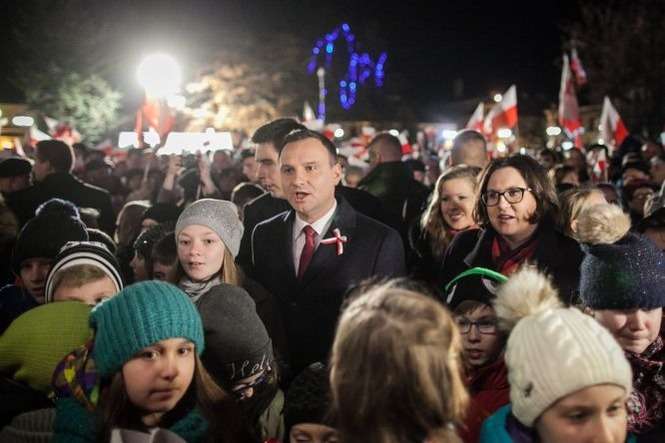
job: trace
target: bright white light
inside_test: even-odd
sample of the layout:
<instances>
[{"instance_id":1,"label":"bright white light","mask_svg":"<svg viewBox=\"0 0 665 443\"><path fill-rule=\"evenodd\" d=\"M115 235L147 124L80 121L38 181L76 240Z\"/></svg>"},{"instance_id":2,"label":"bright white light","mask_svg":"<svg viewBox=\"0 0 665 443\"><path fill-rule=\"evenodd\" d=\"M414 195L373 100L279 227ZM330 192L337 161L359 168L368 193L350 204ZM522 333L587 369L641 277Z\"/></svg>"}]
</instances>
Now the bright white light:
<instances>
[{"instance_id":1,"label":"bright white light","mask_svg":"<svg viewBox=\"0 0 665 443\"><path fill-rule=\"evenodd\" d=\"M207 131L198 133L174 132L170 133L162 147L158 149L157 154L159 155L176 154L217 151L218 150L233 150L232 137L230 132L216 132L211 132Z\"/></svg>"},{"instance_id":2,"label":"bright white light","mask_svg":"<svg viewBox=\"0 0 665 443\"><path fill-rule=\"evenodd\" d=\"M400 136L399 135L399 131L396 129L392 129L388 132L392 135L396 137Z\"/></svg>"},{"instance_id":3,"label":"bright white light","mask_svg":"<svg viewBox=\"0 0 665 443\"><path fill-rule=\"evenodd\" d=\"M155 128L150 127L150 128L147 132L143 132L143 138L144 142L150 146L152 149L160 143L160 137L158 133L153 129Z\"/></svg>"},{"instance_id":4,"label":"bright white light","mask_svg":"<svg viewBox=\"0 0 665 443\"><path fill-rule=\"evenodd\" d=\"M175 109L179 110L184 108L186 103L186 100L184 96L175 94L177 95L172 95L168 96L167 101L168 106Z\"/></svg>"},{"instance_id":5,"label":"bright white light","mask_svg":"<svg viewBox=\"0 0 665 443\"><path fill-rule=\"evenodd\" d=\"M560 127L556 126L550 126L546 128L546 134L549 136L556 136L560 135L562 131Z\"/></svg>"},{"instance_id":6,"label":"bright white light","mask_svg":"<svg viewBox=\"0 0 665 443\"><path fill-rule=\"evenodd\" d=\"M33 125L34 124L34 120L32 117L28 116L16 116L12 118L12 123L14 126L25 127L29 127Z\"/></svg>"},{"instance_id":7,"label":"bright white light","mask_svg":"<svg viewBox=\"0 0 665 443\"><path fill-rule=\"evenodd\" d=\"M520 147L520 154L525 155L527 154L527 150L526 147Z\"/></svg>"},{"instance_id":8,"label":"bright white light","mask_svg":"<svg viewBox=\"0 0 665 443\"><path fill-rule=\"evenodd\" d=\"M136 132L130 131L123 131L119 133L118 147L121 149L132 147L138 147L139 145L138 137Z\"/></svg>"},{"instance_id":9,"label":"bright white light","mask_svg":"<svg viewBox=\"0 0 665 443\"><path fill-rule=\"evenodd\" d=\"M502 128L497 131L498 138L510 138L512 135L513 134L511 129L507 128Z\"/></svg>"},{"instance_id":10,"label":"bright white light","mask_svg":"<svg viewBox=\"0 0 665 443\"><path fill-rule=\"evenodd\" d=\"M493 100L497 103L501 102L503 97L502 94L501 94L498 93L493 96Z\"/></svg>"},{"instance_id":11,"label":"bright white light","mask_svg":"<svg viewBox=\"0 0 665 443\"><path fill-rule=\"evenodd\" d=\"M605 143L604 139L602 138L598 138L597 141L598 144L604 145Z\"/></svg>"},{"instance_id":12,"label":"bright white light","mask_svg":"<svg viewBox=\"0 0 665 443\"><path fill-rule=\"evenodd\" d=\"M139 66L137 72L139 82L150 96L159 97L165 97L178 91L181 81L181 73L180 68L174 59L170 56L166 54L154 54L145 58Z\"/></svg>"},{"instance_id":13,"label":"bright white light","mask_svg":"<svg viewBox=\"0 0 665 443\"><path fill-rule=\"evenodd\" d=\"M574 146L573 142L569 141L563 141L561 145L563 149L568 150L572 149Z\"/></svg>"},{"instance_id":14,"label":"bright white light","mask_svg":"<svg viewBox=\"0 0 665 443\"><path fill-rule=\"evenodd\" d=\"M499 141L496 145L498 152L504 153L505 151L506 153L506 146L503 142Z\"/></svg>"},{"instance_id":15,"label":"bright white light","mask_svg":"<svg viewBox=\"0 0 665 443\"><path fill-rule=\"evenodd\" d=\"M343 137L345 132L344 131L342 128L337 128L334 132L334 136L337 138L341 138Z\"/></svg>"},{"instance_id":16,"label":"bright white light","mask_svg":"<svg viewBox=\"0 0 665 443\"><path fill-rule=\"evenodd\" d=\"M449 129L444 129L442 132L442 137L446 140L450 140L454 139L457 134L457 131Z\"/></svg>"}]
</instances>

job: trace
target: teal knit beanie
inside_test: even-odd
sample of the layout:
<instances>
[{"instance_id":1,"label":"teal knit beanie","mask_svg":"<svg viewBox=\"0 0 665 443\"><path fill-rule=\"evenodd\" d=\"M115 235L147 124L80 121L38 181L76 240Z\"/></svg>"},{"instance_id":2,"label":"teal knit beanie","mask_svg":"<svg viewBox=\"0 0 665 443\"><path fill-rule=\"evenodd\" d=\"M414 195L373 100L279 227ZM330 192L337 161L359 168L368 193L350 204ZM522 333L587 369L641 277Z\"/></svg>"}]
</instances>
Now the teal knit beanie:
<instances>
[{"instance_id":1,"label":"teal knit beanie","mask_svg":"<svg viewBox=\"0 0 665 443\"><path fill-rule=\"evenodd\" d=\"M90 318L91 326L96 330L93 357L100 375L105 376L115 373L130 359L142 349L162 340L181 337L192 341L195 345L197 354L201 354L204 348L204 337L201 319L194 305L183 291L173 285L159 281L145 281L128 286L115 296L104 301L92 310Z\"/></svg>"}]
</instances>

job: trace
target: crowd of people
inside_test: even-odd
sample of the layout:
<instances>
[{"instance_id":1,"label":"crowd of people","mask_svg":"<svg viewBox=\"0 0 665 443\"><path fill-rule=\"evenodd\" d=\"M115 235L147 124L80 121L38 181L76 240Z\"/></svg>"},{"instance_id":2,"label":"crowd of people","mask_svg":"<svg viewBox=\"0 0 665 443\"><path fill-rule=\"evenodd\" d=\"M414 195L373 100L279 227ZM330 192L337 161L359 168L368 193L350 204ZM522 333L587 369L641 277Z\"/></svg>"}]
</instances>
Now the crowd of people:
<instances>
[{"instance_id":1,"label":"crowd of people","mask_svg":"<svg viewBox=\"0 0 665 443\"><path fill-rule=\"evenodd\" d=\"M617 148L596 145L568 150L548 149L493 158L483 135L470 129L459 132L445 161L422 149L419 158L404 154L399 138L380 132L369 142L367 167L350 166L331 139L285 117L255 130L250 148L181 155L155 155L150 149L132 149L122 158L56 140L39 141L27 156L0 160L0 284L0 442L281 442L288 443L665 442L665 348L661 326L665 301L665 154L660 144L630 136ZM598 174L599 151L610 161Z\"/></svg>"}]
</instances>

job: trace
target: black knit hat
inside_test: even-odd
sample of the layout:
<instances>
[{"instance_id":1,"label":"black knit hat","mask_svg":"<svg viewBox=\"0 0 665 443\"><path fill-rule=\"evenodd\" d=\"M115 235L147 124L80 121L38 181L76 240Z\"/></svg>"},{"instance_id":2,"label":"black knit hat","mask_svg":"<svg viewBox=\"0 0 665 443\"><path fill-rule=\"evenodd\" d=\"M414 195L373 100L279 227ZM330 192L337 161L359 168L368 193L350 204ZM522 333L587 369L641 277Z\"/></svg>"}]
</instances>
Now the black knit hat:
<instances>
[{"instance_id":1,"label":"black knit hat","mask_svg":"<svg viewBox=\"0 0 665 443\"><path fill-rule=\"evenodd\" d=\"M88 241L88 235L84 224L79 219L63 215L57 212L42 214L31 219L27 222L18 235L12 258L12 269L16 275L20 275L20 265L25 260L38 257L54 258L65 244L70 241Z\"/></svg>"},{"instance_id":2,"label":"black knit hat","mask_svg":"<svg viewBox=\"0 0 665 443\"><path fill-rule=\"evenodd\" d=\"M13 157L0 161L0 178L15 177L23 175L30 174L32 170L32 165L27 159Z\"/></svg>"},{"instance_id":3,"label":"black knit hat","mask_svg":"<svg viewBox=\"0 0 665 443\"><path fill-rule=\"evenodd\" d=\"M585 254L580 269L580 296L586 306L592 309L604 309L617 310L640 309L649 310L665 306L665 254L661 251L648 239L639 234L629 232L630 218L614 205L597 205L581 213L578 219L578 234L582 242L581 247Z\"/></svg>"},{"instance_id":4,"label":"black knit hat","mask_svg":"<svg viewBox=\"0 0 665 443\"><path fill-rule=\"evenodd\" d=\"M318 362L312 364L303 370L292 382L286 395L283 414L285 427L285 441L288 441L291 428L296 425L302 423L323 424L332 428L329 411L331 406L329 376L329 371L322 363Z\"/></svg>"},{"instance_id":5,"label":"black knit hat","mask_svg":"<svg viewBox=\"0 0 665 443\"><path fill-rule=\"evenodd\" d=\"M241 288L223 283L212 288L199 299L197 307L203 321L206 349L201 358L205 367L220 385L229 387L238 381L256 374L270 366L273 360L272 343L264 325L257 314L254 300Z\"/></svg>"}]
</instances>

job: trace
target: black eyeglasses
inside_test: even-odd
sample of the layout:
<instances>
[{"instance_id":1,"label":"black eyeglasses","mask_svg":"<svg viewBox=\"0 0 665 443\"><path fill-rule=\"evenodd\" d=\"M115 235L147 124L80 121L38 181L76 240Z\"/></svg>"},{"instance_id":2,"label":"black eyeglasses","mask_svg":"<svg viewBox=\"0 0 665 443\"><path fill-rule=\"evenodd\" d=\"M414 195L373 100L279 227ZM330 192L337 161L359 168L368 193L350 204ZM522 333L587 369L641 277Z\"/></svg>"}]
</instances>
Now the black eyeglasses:
<instances>
[{"instance_id":1,"label":"black eyeglasses","mask_svg":"<svg viewBox=\"0 0 665 443\"><path fill-rule=\"evenodd\" d=\"M482 319L478 321L472 321L464 317L459 317L455 320L458 326L461 334L468 334L471 330L474 325L478 328L479 333L484 334L495 334L497 329L497 323L495 319Z\"/></svg>"},{"instance_id":2,"label":"black eyeglasses","mask_svg":"<svg viewBox=\"0 0 665 443\"><path fill-rule=\"evenodd\" d=\"M521 202L523 198L526 191L534 191L530 188L513 187L501 192L489 190L482 194L481 199L486 206L494 206L499 204L499 201L502 195L506 201L510 204L515 204Z\"/></svg>"}]
</instances>

